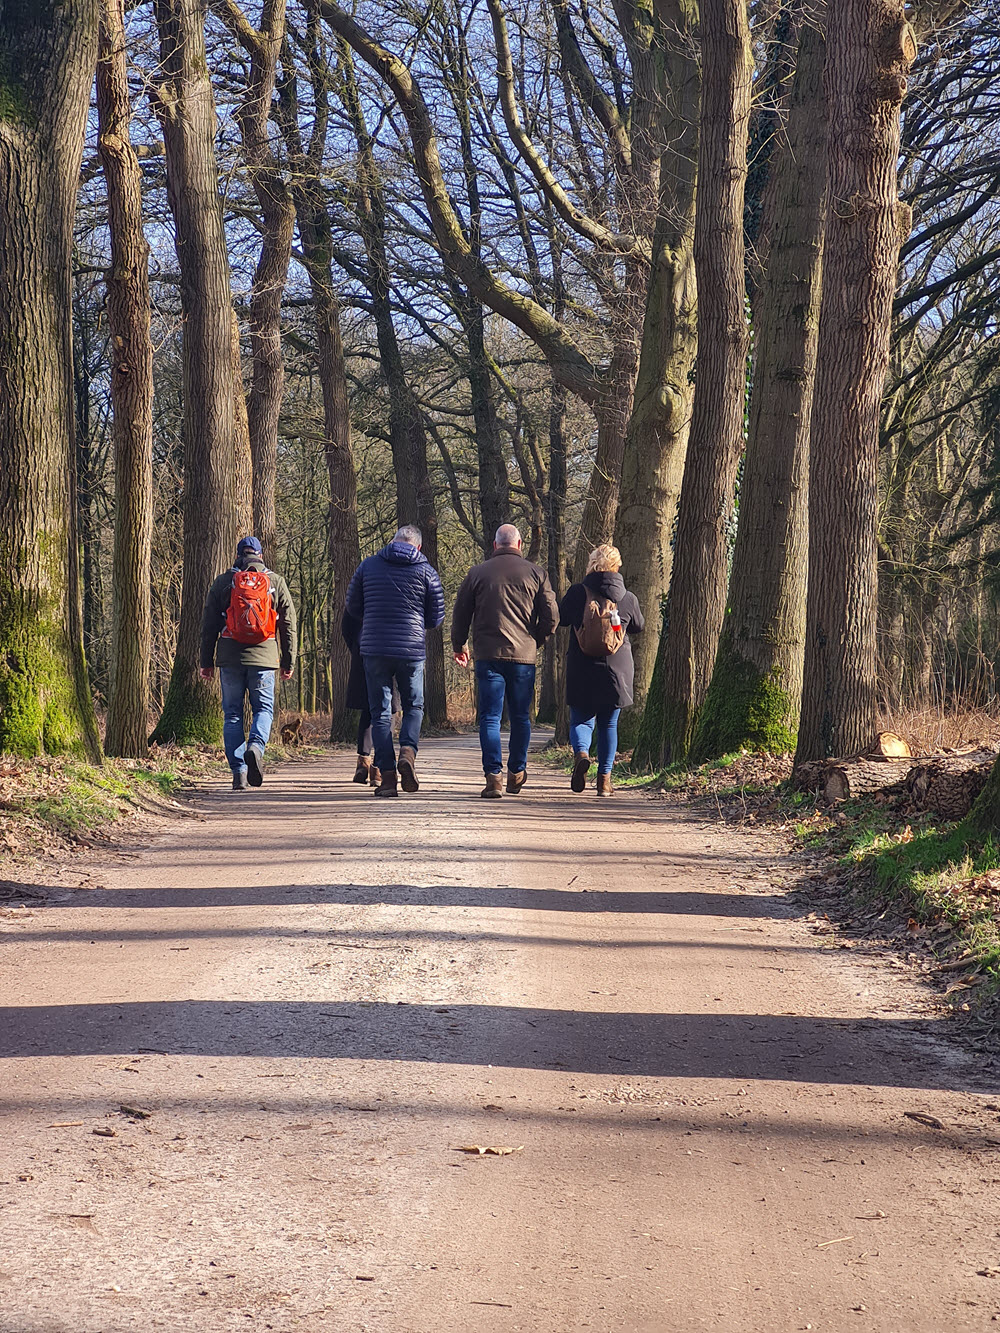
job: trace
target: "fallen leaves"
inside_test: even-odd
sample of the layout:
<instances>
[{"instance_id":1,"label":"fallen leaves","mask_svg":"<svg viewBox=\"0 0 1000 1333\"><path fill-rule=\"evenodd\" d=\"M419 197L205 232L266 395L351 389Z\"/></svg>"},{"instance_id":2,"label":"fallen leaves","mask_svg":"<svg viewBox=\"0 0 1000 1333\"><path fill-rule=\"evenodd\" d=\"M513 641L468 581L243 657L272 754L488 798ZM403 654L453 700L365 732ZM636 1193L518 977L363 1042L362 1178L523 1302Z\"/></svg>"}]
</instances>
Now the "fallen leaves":
<instances>
[{"instance_id":1,"label":"fallen leaves","mask_svg":"<svg viewBox=\"0 0 1000 1333\"><path fill-rule=\"evenodd\" d=\"M504 1146L484 1146L483 1145L464 1145L456 1147L455 1151L473 1155L484 1156L488 1155L495 1156L501 1156L511 1155L523 1151L523 1144L516 1147Z\"/></svg>"}]
</instances>

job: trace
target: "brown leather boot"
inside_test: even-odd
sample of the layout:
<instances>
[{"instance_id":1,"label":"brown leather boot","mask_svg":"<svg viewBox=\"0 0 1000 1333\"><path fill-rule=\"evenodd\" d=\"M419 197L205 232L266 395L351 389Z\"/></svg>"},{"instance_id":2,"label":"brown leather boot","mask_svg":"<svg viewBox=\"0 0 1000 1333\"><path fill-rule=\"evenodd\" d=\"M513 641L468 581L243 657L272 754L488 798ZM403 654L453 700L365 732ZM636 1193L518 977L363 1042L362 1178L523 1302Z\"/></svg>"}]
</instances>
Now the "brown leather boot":
<instances>
[{"instance_id":1,"label":"brown leather boot","mask_svg":"<svg viewBox=\"0 0 1000 1333\"><path fill-rule=\"evenodd\" d=\"M362 754L357 754L357 766L352 781L360 785L367 785L369 781L371 768L371 761L368 755Z\"/></svg>"},{"instance_id":2,"label":"brown leather boot","mask_svg":"<svg viewBox=\"0 0 1000 1333\"><path fill-rule=\"evenodd\" d=\"M381 772L372 762L368 775L368 784L373 787L378 787L381 782Z\"/></svg>"},{"instance_id":3,"label":"brown leather boot","mask_svg":"<svg viewBox=\"0 0 1000 1333\"><path fill-rule=\"evenodd\" d=\"M571 778L571 790L578 793L584 791L591 762L590 755L577 752Z\"/></svg>"},{"instance_id":4,"label":"brown leather boot","mask_svg":"<svg viewBox=\"0 0 1000 1333\"><path fill-rule=\"evenodd\" d=\"M518 794L526 782L526 771L516 772L508 770L506 789L508 794Z\"/></svg>"},{"instance_id":5,"label":"brown leather boot","mask_svg":"<svg viewBox=\"0 0 1000 1333\"><path fill-rule=\"evenodd\" d=\"M500 799L503 795L503 789L502 774L485 774L485 786L481 793L482 799Z\"/></svg>"},{"instance_id":6,"label":"brown leather boot","mask_svg":"<svg viewBox=\"0 0 1000 1333\"><path fill-rule=\"evenodd\" d=\"M397 784L397 771L394 769L380 775L380 782L373 792L376 797L394 797L398 796Z\"/></svg>"},{"instance_id":7,"label":"brown leather boot","mask_svg":"<svg viewBox=\"0 0 1000 1333\"><path fill-rule=\"evenodd\" d=\"M397 765L400 784L404 792L411 793L419 791L419 784L415 772L415 764L416 754L414 749L409 746L401 746Z\"/></svg>"},{"instance_id":8,"label":"brown leather boot","mask_svg":"<svg viewBox=\"0 0 1000 1333\"><path fill-rule=\"evenodd\" d=\"M597 778L597 794L600 796L610 796L613 792L612 780L610 774L599 774Z\"/></svg>"}]
</instances>

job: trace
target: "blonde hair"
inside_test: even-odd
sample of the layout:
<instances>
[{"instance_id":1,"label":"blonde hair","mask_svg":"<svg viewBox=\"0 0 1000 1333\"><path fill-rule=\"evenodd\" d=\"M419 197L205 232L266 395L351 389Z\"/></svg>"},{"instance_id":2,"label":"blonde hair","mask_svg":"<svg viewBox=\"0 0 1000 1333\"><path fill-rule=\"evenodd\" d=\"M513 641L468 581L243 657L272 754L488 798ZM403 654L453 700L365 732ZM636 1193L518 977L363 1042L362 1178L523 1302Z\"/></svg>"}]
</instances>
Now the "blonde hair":
<instances>
[{"instance_id":1,"label":"blonde hair","mask_svg":"<svg viewBox=\"0 0 1000 1333\"><path fill-rule=\"evenodd\" d=\"M587 563L587 573L596 572L620 572L622 562L620 552L615 546L608 544L598 545L591 553Z\"/></svg>"}]
</instances>

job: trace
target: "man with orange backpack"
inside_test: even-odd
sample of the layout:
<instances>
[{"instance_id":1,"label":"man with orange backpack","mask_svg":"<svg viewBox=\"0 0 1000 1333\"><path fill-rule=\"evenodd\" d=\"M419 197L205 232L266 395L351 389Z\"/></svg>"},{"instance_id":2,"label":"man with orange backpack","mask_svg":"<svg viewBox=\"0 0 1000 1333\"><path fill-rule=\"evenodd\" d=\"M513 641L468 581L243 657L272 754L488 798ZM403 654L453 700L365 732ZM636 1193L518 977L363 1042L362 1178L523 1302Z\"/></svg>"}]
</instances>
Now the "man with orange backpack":
<instances>
[{"instance_id":1,"label":"man with orange backpack","mask_svg":"<svg viewBox=\"0 0 1000 1333\"><path fill-rule=\"evenodd\" d=\"M297 645L296 614L285 579L265 567L260 540L249 535L238 543L235 566L215 579L207 596L202 623L201 676L211 681L216 662L220 670L224 723L223 731L226 754L233 774L233 791L245 791L250 786L259 787L263 781L263 756L273 720L276 670L285 681L293 675ZM244 733L244 698L249 696L252 718L249 738Z\"/></svg>"}]
</instances>

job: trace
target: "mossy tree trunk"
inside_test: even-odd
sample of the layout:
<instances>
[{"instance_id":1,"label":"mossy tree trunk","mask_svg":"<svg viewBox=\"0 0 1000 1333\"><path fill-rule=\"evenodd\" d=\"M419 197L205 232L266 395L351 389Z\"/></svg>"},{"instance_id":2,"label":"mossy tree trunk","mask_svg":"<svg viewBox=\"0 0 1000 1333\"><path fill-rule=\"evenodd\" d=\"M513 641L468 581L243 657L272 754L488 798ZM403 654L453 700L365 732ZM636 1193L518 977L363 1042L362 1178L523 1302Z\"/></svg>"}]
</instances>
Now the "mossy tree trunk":
<instances>
[{"instance_id":1,"label":"mossy tree trunk","mask_svg":"<svg viewBox=\"0 0 1000 1333\"><path fill-rule=\"evenodd\" d=\"M235 388L230 278L215 152L216 115L205 49L205 5L203 0L154 0L160 43L160 77L155 96L164 137L168 200L174 221L183 314L184 462L184 560L181 609L175 660L163 712L152 738L157 741L217 741L222 735L217 689L199 677L201 615L210 582L231 562L237 537L234 401Z\"/></svg>"},{"instance_id":2,"label":"mossy tree trunk","mask_svg":"<svg viewBox=\"0 0 1000 1333\"><path fill-rule=\"evenodd\" d=\"M694 252L698 289L698 357L690 440L679 507L676 551L659 681L661 697L643 720L636 748L638 761L657 765L686 759L699 709L707 692L724 615L728 572L728 531L734 503L736 473L742 449L748 335L745 307L743 212L752 65L746 0L704 0L700 7L702 82Z\"/></svg>"},{"instance_id":3,"label":"mossy tree trunk","mask_svg":"<svg viewBox=\"0 0 1000 1333\"><path fill-rule=\"evenodd\" d=\"M141 757L147 753L151 647L152 422L153 392L147 245L143 229L140 167L130 140L131 112L127 75L123 0L101 0L100 50L97 73L98 147L107 185L111 264L106 275L108 322L110 336L115 482L111 688L105 746L109 755Z\"/></svg>"},{"instance_id":4,"label":"mossy tree trunk","mask_svg":"<svg viewBox=\"0 0 1000 1333\"><path fill-rule=\"evenodd\" d=\"M696 289L693 251L700 78L695 41L697 7L692 0L671 0L657 7L657 20L664 54L666 99L661 122L660 198L652 246L652 258L636 387L625 443L619 505L613 538L622 555L624 577L647 618L647 631L633 641L635 665L635 706L621 717L620 749L630 748L637 734L657 652L662 606L670 580L673 530L682 480L691 410L691 377L697 344Z\"/></svg>"},{"instance_id":5,"label":"mossy tree trunk","mask_svg":"<svg viewBox=\"0 0 1000 1333\"><path fill-rule=\"evenodd\" d=\"M877 526L879 414L889 356L891 315L903 218L897 190L901 103L916 46L901 0L843 0L828 7L826 92L829 109L828 211L810 465L809 585L803 698L796 762L859 752L872 740L876 727Z\"/></svg>"},{"instance_id":6,"label":"mossy tree trunk","mask_svg":"<svg viewBox=\"0 0 1000 1333\"><path fill-rule=\"evenodd\" d=\"M824 40L821 13L804 21L786 123L775 152L768 210L774 221L754 303L755 325L754 372L729 603L709 691L699 717L691 758L699 762L745 748L781 753L794 748L801 697L805 628L808 543L808 455L819 321L826 182L826 120L823 93Z\"/></svg>"},{"instance_id":7,"label":"mossy tree trunk","mask_svg":"<svg viewBox=\"0 0 1000 1333\"><path fill-rule=\"evenodd\" d=\"M91 83L97 55L98 0L71 0L63 5L0 4L0 750L31 756L43 752L80 751L99 762L100 744L89 691L83 645L76 527L71 264L74 213Z\"/></svg>"}]
</instances>

